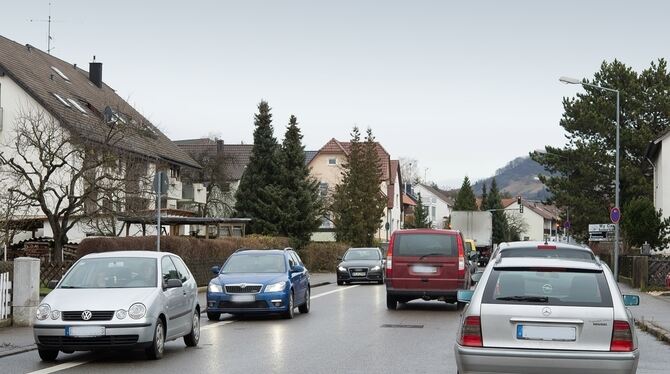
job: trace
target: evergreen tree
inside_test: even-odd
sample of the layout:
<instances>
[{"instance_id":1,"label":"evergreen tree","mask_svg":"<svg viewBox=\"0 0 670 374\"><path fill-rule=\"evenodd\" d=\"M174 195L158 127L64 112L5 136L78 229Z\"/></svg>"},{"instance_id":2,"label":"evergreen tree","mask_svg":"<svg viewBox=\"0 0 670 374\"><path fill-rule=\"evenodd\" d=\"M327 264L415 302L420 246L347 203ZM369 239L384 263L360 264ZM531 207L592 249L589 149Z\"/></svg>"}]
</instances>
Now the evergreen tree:
<instances>
[{"instance_id":1,"label":"evergreen tree","mask_svg":"<svg viewBox=\"0 0 670 374\"><path fill-rule=\"evenodd\" d=\"M482 193L480 205L479 209L482 211L486 211L488 209L487 205L488 201L487 200L488 198L487 193L487 189L486 182L483 182L482 187Z\"/></svg>"},{"instance_id":2,"label":"evergreen tree","mask_svg":"<svg viewBox=\"0 0 670 374\"><path fill-rule=\"evenodd\" d=\"M300 247L310 241L311 234L320 226L321 200L319 193L319 182L310 177L310 170L305 163L304 147L302 143L303 136L298 126L296 117L291 115L279 155L280 167L280 180L281 188L279 204L279 208L282 212L281 218L279 222L279 233L296 241L296 246Z\"/></svg>"},{"instance_id":3,"label":"evergreen tree","mask_svg":"<svg viewBox=\"0 0 670 374\"><path fill-rule=\"evenodd\" d=\"M647 197L638 197L629 201L623 208L627 213L621 218L621 227L625 235L626 242L630 246L641 247L646 241L654 248L661 248L665 247L670 239L670 217L663 219L661 211L656 211L653 202Z\"/></svg>"},{"instance_id":4,"label":"evergreen tree","mask_svg":"<svg viewBox=\"0 0 670 374\"><path fill-rule=\"evenodd\" d=\"M486 210L487 209L495 210L492 213L492 235L493 243L496 244L506 241L508 237L508 233L509 229L506 215L501 209L503 209L502 203L496 180L497 179L493 178L491 184L490 190L487 196Z\"/></svg>"},{"instance_id":5,"label":"evergreen tree","mask_svg":"<svg viewBox=\"0 0 670 374\"><path fill-rule=\"evenodd\" d=\"M273 131L271 109L266 101L261 101L258 106L258 112L255 117L254 144L249 162L242 176L236 195L235 209L237 216L251 218L252 220L248 227L250 233L269 235L275 235L279 233L279 224L282 213L280 208L281 188L279 183L280 167L278 160L278 144Z\"/></svg>"},{"instance_id":6,"label":"evergreen tree","mask_svg":"<svg viewBox=\"0 0 670 374\"><path fill-rule=\"evenodd\" d=\"M466 175L456 198L453 210L460 211L472 211L477 210L476 199L469 179Z\"/></svg>"},{"instance_id":7,"label":"evergreen tree","mask_svg":"<svg viewBox=\"0 0 670 374\"><path fill-rule=\"evenodd\" d=\"M351 144L346 163L343 166L342 182L335 187L331 209L335 226L337 240L350 243L355 246L369 246L373 244L374 236L380 226L383 213L387 201L380 189L382 177L379 158L376 148L376 144L371 129L368 129L365 141L361 142L360 130L355 126L351 135Z\"/></svg>"},{"instance_id":8,"label":"evergreen tree","mask_svg":"<svg viewBox=\"0 0 670 374\"><path fill-rule=\"evenodd\" d=\"M422 198L420 193L418 193L417 200L417 204L414 211L414 228L429 228L433 225L428 219L428 209L423 205Z\"/></svg>"}]
</instances>

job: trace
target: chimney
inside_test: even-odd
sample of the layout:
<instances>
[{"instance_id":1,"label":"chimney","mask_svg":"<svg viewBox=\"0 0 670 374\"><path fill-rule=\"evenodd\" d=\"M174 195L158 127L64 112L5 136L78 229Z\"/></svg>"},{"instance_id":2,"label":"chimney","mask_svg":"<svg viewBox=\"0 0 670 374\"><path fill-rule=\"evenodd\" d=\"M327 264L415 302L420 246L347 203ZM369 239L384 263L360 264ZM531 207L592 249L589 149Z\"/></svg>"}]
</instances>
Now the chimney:
<instances>
[{"instance_id":1,"label":"chimney","mask_svg":"<svg viewBox=\"0 0 670 374\"><path fill-rule=\"evenodd\" d=\"M97 87L102 88L102 63L98 62L95 61L95 55L93 58L93 62L90 62L89 67L89 78L91 82L97 86Z\"/></svg>"}]
</instances>

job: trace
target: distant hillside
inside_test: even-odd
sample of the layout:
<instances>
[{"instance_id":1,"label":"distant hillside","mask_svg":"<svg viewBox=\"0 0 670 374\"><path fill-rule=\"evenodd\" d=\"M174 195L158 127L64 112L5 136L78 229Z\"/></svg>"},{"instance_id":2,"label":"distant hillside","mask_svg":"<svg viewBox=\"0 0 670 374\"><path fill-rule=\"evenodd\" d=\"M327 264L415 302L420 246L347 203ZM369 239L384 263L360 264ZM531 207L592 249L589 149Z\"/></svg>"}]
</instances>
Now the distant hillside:
<instances>
[{"instance_id":1,"label":"distant hillside","mask_svg":"<svg viewBox=\"0 0 670 374\"><path fill-rule=\"evenodd\" d=\"M537 178L538 174L549 175L539 163L533 161L529 156L516 158L495 172L495 178L499 188L504 193L508 193L513 197L521 195L524 199L533 200L544 200L550 196L545 187ZM487 190L490 188L492 177L475 182L473 189L476 195L481 195L483 182L487 184Z\"/></svg>"}]
</instances>

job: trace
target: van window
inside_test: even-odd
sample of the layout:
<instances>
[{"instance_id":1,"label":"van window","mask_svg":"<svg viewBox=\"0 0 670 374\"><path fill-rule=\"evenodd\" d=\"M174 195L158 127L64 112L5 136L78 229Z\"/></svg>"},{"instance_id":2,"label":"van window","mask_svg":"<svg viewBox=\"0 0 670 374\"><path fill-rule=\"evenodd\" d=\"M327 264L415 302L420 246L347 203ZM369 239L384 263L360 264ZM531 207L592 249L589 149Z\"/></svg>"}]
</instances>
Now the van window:
<instances>
[{"instance_id":1,"label":"van window","mask_svg":"<svg viewBox=\"0 0 670 374\"><path fill-rule=\"evenodd\" d=\"M395 238L393 252L393 256L414 256L433 255L458 256L457 243L456 235L440 234L400 234Z\"/></svg>"}]
</instances>

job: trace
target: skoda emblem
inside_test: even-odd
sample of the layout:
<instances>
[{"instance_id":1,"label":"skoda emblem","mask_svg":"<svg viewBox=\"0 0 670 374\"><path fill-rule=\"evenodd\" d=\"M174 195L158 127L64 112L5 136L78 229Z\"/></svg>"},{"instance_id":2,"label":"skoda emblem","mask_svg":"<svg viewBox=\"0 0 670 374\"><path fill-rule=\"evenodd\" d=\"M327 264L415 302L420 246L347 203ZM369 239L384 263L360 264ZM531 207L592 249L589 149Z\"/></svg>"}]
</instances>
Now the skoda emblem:
<instances>
[{"instance_id":1,"label":"skoda emblem","mask_svg":"<svg viewBox=\"0 0 670 374\"><path fill-rule=\"evenodd\" d=\"M92 317L92 312L88 310L86 310L82 312L81 316L82 320L87 321L91 319Z\"/></svg>"},{"instance_id":2,"label":"skoda emblem","mask_svg":"<svg viewBox=\"0 0 670 374\"><path fill-rule=\"evenodd\" d=\"M244 289L245 287L246 289L247 285L243 283L244 284L240 284L240 288Z\"/></svg>"},{"instance_id":3,"label":"skoda emblem","mask_svg":"<svg viewBox=\"0 0 670 374\"><path fill-rule=\"evenodd\" d=\"M542 310L542 315L546 317L550 316L552 312L551 308L547 307L544 307Z\"/></svg>"}]
</instances>

